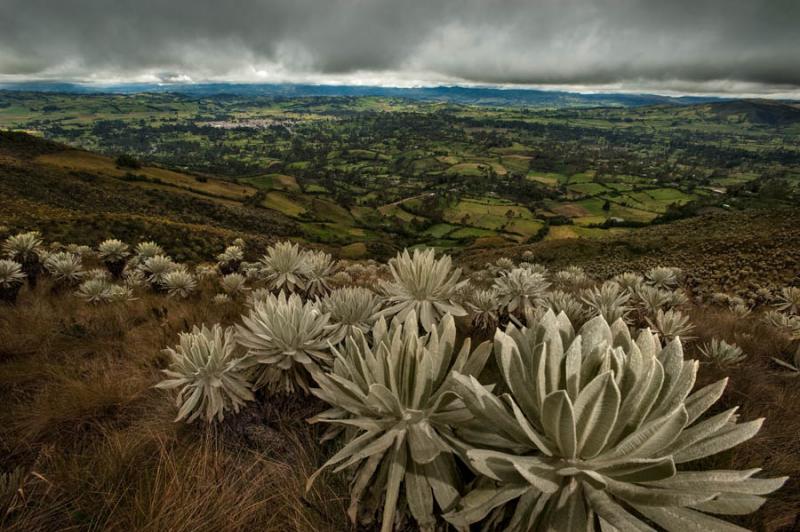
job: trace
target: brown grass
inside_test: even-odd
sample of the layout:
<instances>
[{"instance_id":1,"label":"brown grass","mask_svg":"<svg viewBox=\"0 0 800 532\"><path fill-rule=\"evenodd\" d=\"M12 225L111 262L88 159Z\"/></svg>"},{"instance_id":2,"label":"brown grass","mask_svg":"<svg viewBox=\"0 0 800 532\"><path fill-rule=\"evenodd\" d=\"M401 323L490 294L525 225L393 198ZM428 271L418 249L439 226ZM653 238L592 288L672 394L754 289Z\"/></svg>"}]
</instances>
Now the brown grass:
<instances>
[{"instance_id":1,"label":"brown grass","mask_svg":"<svg viewBox=\"0 0 800 532\"><path fill-rule=\"evenodd\" d=\"M778 367L770 358L774 357L789 360L794 347L786 338L775 334L773 329L763 324L756 313L744 319L738 319L725 310L717 308L699 308L691 313L698 337L687 349L703 362L696 387L702 386L728 376L730 380L723 398L714 408L715 413L738 405L740 420L766 418L762 429L754 438L731 450L712 457L707 464L709 468L728 469L763 468L762 476L790 476L788 482L777 492L769 496L766 503L758 512L740 519L740 524L754 530L800 530L800 396L800 377ZM741 365L725 370L707 362L697 351L698 346L714 337L736 343L749 356Z\"/></svg>"},{"instance_id":2,"label":"brown grass","mask_svg":"<svg viewBox=\"0 0 800 532\"><path fill-rule=\"evenodd\" d=\"M118 167L113 159L105 156L81 150L70 149L59 152L41 155L36 158L36 162L72 171L82 171L114 177L120 177L129 172L158 180L162 183L176 187L192 190L198 190L211 195L227 199L242 200L255 194L256 188L228 181L213 178L200 181L189 175L157 167L147 166L133 170Z\"/></svg>"},{"instance_id":3,"label":"brown grass","mask_svg":"<svg viewBox=\"0 0 800 532\"><path fill-rule=\"evenodd\" d=\"M5 406L0 413L0 472L20 467L27 473L9 513L0 516L2 530L142 530L163 531L276 530L348 530L345 510L347 489L340 478L322 476L307 495L304 481L325 460L316 430L303 421L323 408L313 400L260 402L218 426L174 424L175 408L167 393L153 389L165 361L160 348L176 342L177 333L196 323L230 322L243 310L234 304L221 306L173 301L157 295L142 294L139 300L128 303L94 307L67 295L51 295L46 281L33 292L24 291L16 307L3 307L0 317L0 398Z\"/></svg>"},{"instance_id":4,"label":"brown grass","mask_svg":"<svg viewBox=\"0 0 800 532\"><path fill-rule=\"evenodd\" d=\"M0 313L0 402L0 472L22 467L26 478L8 514L0 516L0 529L19 531L56 530L150 530L154 531L239 530L349 530L345 512L349 498L345 475L323 475L307 495L303 487L307 478L333 451L317 443L319 433L303 421L324 407L311 399L260 397L256 403L217 426L175 424L176 410L167 393L152 388L166 362L160 348L176 343L178 333L200 323L233 323L244 309L240 304L210 305L211 287L192 301L177 301L145 292L134 302L94 307L67 295L52 295L46 279L32 292L24 290L16 307L3 307ZM691 309L698 339L686 344L689 356L699 356L698 346L714 337L738 343L750 356L740 367L724 370L702 360L698 387L727 376L731 381L715 412L740 404L741 420L767 417L762 431L751 441L697 465L718 469L763 467L765 476L789 475L791 480L756 513L739 519L739 523L755 530L797 530L800 504L800 379L774 365L770 356L788 357L794 347L756 319L735 320L726 310L705 307Z\"/></svg>"}]
</instances>

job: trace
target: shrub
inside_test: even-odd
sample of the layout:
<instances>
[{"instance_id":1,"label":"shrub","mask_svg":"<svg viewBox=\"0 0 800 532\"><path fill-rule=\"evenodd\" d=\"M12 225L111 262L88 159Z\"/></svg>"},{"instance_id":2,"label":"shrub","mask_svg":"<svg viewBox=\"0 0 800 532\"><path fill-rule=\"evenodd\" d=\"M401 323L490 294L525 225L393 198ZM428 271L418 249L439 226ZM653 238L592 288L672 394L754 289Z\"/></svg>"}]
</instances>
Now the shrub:
<instances>
[{"instance_id":1,"label":"shrub","mask_svg":"<svg viewBox=\"0 0 800 532\"><path fill-rule=\"evenodd\" d=\"M248 315L242 316L243 324L237 326L237 342L247 349L247 364L257 367L256 387L266 387L270 393L292 393L299 389L307 393L309 388L309 368L313 368L319 363L328 363L331 359L328 343L332 340L328 314L321 313L313 302L303 302L298 295L292 294L287 298L282 290L278 296L270 294L267 298L255 301Z\"/></svg>"},{"instance_id":2,"label":"shrub","mask_svg":"<svg viewBox=\"0 0 800 532\"><path fill-rule=\"evenodd\" d=\"M170 367L162 371L169 378L157 384L156 388L167 389L179 389L176 400L179 410L175 421L185 420L191 422L201 417L207 422L222 421L227 410L238 412L241 406L254 398L243 361L236 351L235 331L233 327L223 328L218 323L210 329L204 325L200 328L195 326L191 332L181 333L176 348L168 348L163 351L170 357Z\"/></svg>"},{"instance_id":3,"label":"shrub","mask_svg":"<svg viewBox=\"0 0 800 532\"><path fill-rule=\"evenodd\" d=\"M493 287L499 302L508 314L515 314L524 316L531 312L538 306L542 305L544 296L549 286L543 275L523 268L516 268L508 272L501 272L500 276L495 280Z\"/></svg>"},{"instance_id":4,"label":"shrub","mask_svg":"<svg viewBox=\"0 0 800 532\"><path fill-rule=\"evenodd\" d=\"M319 387L312 392L333 407L311 420L335 425L326 437L332 437L351 427L355 432L344 431L349 441L309 479L309 486L320 471L339 464L337 470L355 466L350 511L351 518L355 523L360 513L370 522L383 496L382 531L395 530L395 517L401 493L405 493L405 506L423 530L434 530L434 503L445 512L455 504L459 496L460 480L453 453L452 424L471 417L462 403L449 392L451 388L450 373L455 370L467 375L479 375L491 352L489 341L472 351L469 338L455 351L456 331L453 318L447 314L426 336L420 337L416 314L411 310L403 323L395 318L389 328L382 318L375 327L371 341L358 329L341 350L334 351L335 357L332 373L314 373Z\"/></svg>"},{"instance_id":5,"label":"shrub","mask_svg":"<svg viewBox=\"0 0 800 532\"><path fill-rule=\"evenodd\" d=\"M419 319L420 325L427 331L431 331L444 314L448 313L454 316L463 316L468 313L455 299L459 289L465 285L467 281L459 281L462 269L453 269L451 259L447 254L436 260L433 249L422 250L416 249L410 255L407 249L388 262L393 281L383 282L382 287L390 306L383 312L387 318L395 316L402 322L412 311Z\"/></svg>"},{"instance_id":6,"label":"shrub","mask_svg":"<svg viewBox=\"0 0 800 532\"><path fill-rule=\"evenodd\" d=\"M142 167L141 163L137 159L131 155L127 154L120 154L115 158L115 163L118 167L125 168L138 169Z\"/></svg>"},{"instance_id":7,"label":"shrub","mask_svg":"<svg viewBox=\"0 0 800 532\"><path fill-rule=\"evenodd\" d=\"M762 496L779 488L787 478L765 479L753 478L759 469L740 471L704 471L678 470L678 466L724 451L754 436L764 420L737 423L734 408L700 421L700 417L720 398L727 381L722 380L690 394L698 366L696 361L684 361L680 340L674 340L662 349L656 337L646 329L634 340L622 319L609 326L602 317L593 318L576 335L566 316L549 313L529 328L509 327L495 336L495 350L503 381L510 394L502 400L474 378L456 374L457 392L478 421L494 428L490 446L480 441L464 453L472 468L485 479L446 518L455 525L465 527L493 512L489 524L504 524L507 530L596 530L601 529L649 530L649 521L667 530L682 530L690 523L709 530L731 530L735 527L709 514L741 514L753 512L765 501Z\"/></svg>"},{"instance_id":8,"label":"shrub","mask_svg":"<svg viewBox=\"0 0 800 532\"><path fill-rule=\"evenodd\" d=\"M272 290L282 290L293 291L297 289L305 289L308 270L308 265L305 259L305 255L300 249L298 245L285 241L269 247L261 260L262 270L266 280Z\"/></svg>"},{"instance_id":9,"label":"shrub","mask_svg":"<svg viewBox=\"0 0 800 532\"><path fill-rule=\"evenodd\" d=\"M372 291L362 287L347 287L334 290L319 302L321 311L330 315L330 324L336 328L332 330L332 337L343 339L347 336L354 334L356 329L366 334L370 331L379 316L381 305L380 298Z\"/></svg>"}]
</instances>

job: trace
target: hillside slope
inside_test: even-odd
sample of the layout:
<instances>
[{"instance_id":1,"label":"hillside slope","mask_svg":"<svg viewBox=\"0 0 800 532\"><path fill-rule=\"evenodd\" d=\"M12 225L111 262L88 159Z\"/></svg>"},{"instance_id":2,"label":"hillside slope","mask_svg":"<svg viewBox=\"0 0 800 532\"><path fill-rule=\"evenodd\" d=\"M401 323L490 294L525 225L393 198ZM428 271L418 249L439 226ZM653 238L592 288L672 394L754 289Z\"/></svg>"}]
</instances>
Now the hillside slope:
<instances>
[{"instance_id":1,"label":"hillside slope","mask_svg":"<svg viewBox=\"0 0 800 532\"><path fill-rule=\"evenodd\" d=\"M0 132L0 225L12 230L39 230L53 239L93 245L110 235L131 242L154 238L179 260L195 260L211 256L237 236L254 243L251 249L262 249L267 242L281 236L303 241L306 230L297 220L264 205L255 186L147 166L137 169L119 168L111 158L19 133ZM465 265L479 267L501 256L519 256L529 248L538 260L556 268L575 263L605 276L631 269L642 271L658 263L682 267L703 286L696 286L698 292L737 291L744 295L761 287L776 287L797 282L800 260L800 210L787 205L763 204L754 198L741 210L710 209L695 218L638 229L601 239L548 239L528 246L468 247L459 252L459 260ZM396 248L396 242L383 238L388 248ZM348 250L329 249L336 253L348 257Z\"/></svg>"},{"instance_id":2,"label":"hillside slope","mask_svg":"<svg viewBox=\"0 0 800 532\"><path fill-rule=\"evenodd\" d=\"M119 168L112 159L88 152L70 148L21 133L0 132L0 224L13 229L37 229L61 240L91 244L110 235L130 241L154 238L170 248L177 257L191 259L208 256L210 251L237 237L263 244L275 237L299 235L296 223L277 211L249 205L248 200L257 193L254 188L203 176L194 176L147 166L136 169Z\"/></svg>"},{"instance_id":3,"label":"hillside slope","mask_svg":"<svg viewBox=\"0 0 800 532\"><path fill-rule=\"evenodd\" d=\"M554 268L578 265L601 276L609 276L629 270L642 271L659 264L681 267L688 275L690 284L697 295L707 295L715 291L735 292L747 297L760 287L773 288L798 283L800 274L800 208L776 205L760 205L755 202L745 210L709 209L698 216L665 224L651 226L604 239L573 239L547 240L531 245L496 249L466 250L460 258L462 263L478 268L503 256L521 257L526 250L532 250L535 260Z\"/></svg>"}]
</instances>

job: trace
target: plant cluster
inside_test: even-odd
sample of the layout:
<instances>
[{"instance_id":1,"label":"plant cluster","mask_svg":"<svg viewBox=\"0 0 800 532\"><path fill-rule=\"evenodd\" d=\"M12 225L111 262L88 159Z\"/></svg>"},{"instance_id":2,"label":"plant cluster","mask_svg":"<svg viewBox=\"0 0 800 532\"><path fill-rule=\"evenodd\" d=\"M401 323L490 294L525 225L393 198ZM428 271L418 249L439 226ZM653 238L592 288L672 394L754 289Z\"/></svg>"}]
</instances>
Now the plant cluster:
<instances>
[{"instance_id":1,"label":"plant cluster","mask_svg":"<svg viewBox=\"0 0 800 532\"><path fill-rule=\"evenodd\" d=\"M467 275L433 250L403 251L386 265L335 262L330 256L285 242L271 246L253 273L245 273L243 261L232 271L217 265L192 268L164 256L156 244L138 245L122 271L125 284L115 284L113 271L83 267L83 255L55 252L43 259L54 282L62 282L77 260L78 295L94 304L126 300L147 289L178 298L221 288L215 301L248 305L235 326L202 325L180 335L178 345L165 350L169 363L159 388L176 391L177 420L219 422L264 395L312 393L330 406L309 421L329 425L323 440L340 440L341 446L308 482L327 469L351 474L350 519L363 525L377 524L386 532L411 525L432 531L448 523L463 531L478 523L484 530L679 530L692 522L711 530L738 530L718 516L753 513L786 479L757 477L759 470L703 470L702 460L754 437L763 420L739 422L735 408L706 416L725 390L726 379L695 390L699 362L684 357L696 332L678 271L656 267L643 276L627 272L599 284L578 268L554 272L536 262L501 261ZM774 310L763 318L771 327L799 337L792 290L777 295ZM715 339L695 351L725 368L741 363L746 354L737 346ZM0 261L0 283L21 286L25 278L18 261ZM473 347L470 331L493 334L493 339ZM357 282L365 278L382 280L375 292ZM109 248L128 249L107 244L97 258L107 263ZM490 362L500 374L483 370ZM341 272L349 279L333 280Z\"/></svg>"}]
</instances>

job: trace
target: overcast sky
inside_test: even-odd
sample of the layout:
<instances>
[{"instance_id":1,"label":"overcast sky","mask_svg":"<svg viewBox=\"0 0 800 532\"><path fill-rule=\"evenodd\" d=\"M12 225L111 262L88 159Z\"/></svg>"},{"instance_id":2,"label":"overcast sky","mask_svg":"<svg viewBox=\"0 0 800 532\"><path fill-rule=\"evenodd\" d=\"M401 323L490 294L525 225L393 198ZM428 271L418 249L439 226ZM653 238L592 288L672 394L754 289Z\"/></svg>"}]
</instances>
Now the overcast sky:
<instances>
[{"instance_id":1,"label":"overcast sky","mask_svg":"<svg viewBox=\"0 0 800 532\"><path fill-rule=\"evenodd\" d=\"M584 90L622 90L689 93L740 93L800 97L800 0L142 0L0 0L0 81L48 79L103 82L152 81L186 82L217 81L345 83L390 85L473 84L527 85Z\"/></svg>"}]
</instances>

